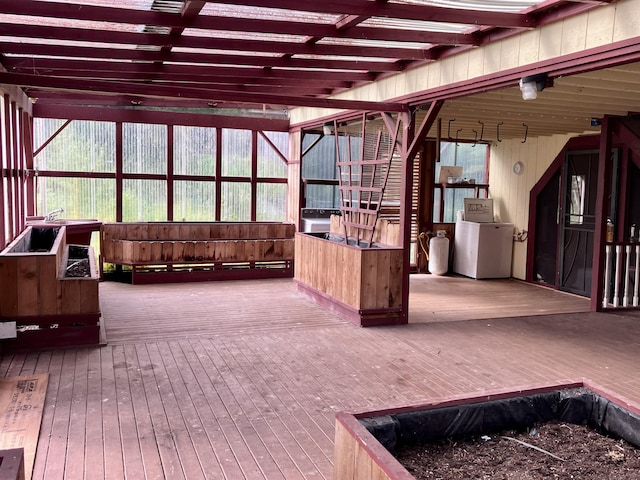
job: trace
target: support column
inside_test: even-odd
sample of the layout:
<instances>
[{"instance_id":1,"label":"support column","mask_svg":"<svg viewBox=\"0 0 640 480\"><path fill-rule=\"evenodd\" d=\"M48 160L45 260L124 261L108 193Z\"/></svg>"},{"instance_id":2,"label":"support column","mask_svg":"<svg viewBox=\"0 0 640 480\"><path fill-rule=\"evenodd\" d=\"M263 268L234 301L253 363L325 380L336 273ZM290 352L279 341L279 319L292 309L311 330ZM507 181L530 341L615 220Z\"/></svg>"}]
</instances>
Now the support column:
<instances>
[{"instance_id":1,"label":"support column","mask_svg":"<svg viewBox=\"0 0 640 480\"><path fill-rule=\"evenodd\" d=\"M596 205L594 240L594 256L592 266L591 299L591 311L602 311L602 299L604 287L604 279L603 275L605 263L604 249L606 236L606 217L608 212L611 189L612 166L611 155L612 140L615 126L617 122L611 118L606 116L602 119L597 182Z\"/></svg>"}]
</instances>

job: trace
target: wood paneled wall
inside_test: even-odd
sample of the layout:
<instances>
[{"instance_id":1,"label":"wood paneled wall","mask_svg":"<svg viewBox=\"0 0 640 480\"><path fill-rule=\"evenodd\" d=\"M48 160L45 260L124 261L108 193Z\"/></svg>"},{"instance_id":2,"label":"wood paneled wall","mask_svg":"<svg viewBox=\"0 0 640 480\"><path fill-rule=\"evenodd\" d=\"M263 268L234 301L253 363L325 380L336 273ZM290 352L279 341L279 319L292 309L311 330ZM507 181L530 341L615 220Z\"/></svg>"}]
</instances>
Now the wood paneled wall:
<instances>
[{"instance_id":1,"label":"wood paneled wall","mask_svg":"<svg viewBox=\"0 0 640 480\"><path fill-rule=\"evenodd\" d=\"M517 232L528 229L529 213L529 192L563 148L571 136L565 135L531 138L524 144L519 140L506 140L490 147L489 190L490 197L494 199L494 213L497 221L512 223ZM515 242L513 251L512 276L519 279L525 279L526 271L526 259L527 242ZM513 164L519 161L524 165L522 173L517 176L513 171Z\"/></svg>"}]
</instances>

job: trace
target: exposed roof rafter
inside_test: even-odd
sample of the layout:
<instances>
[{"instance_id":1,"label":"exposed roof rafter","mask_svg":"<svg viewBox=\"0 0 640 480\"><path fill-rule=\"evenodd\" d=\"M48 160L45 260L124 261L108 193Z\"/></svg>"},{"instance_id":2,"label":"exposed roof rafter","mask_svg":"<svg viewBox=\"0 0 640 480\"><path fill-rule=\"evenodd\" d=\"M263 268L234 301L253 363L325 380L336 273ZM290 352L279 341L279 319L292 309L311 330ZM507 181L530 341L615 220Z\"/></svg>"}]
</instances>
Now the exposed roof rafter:
<instances>
[{"instance_id":1,"label":"exposed roof rafter","mask_svg":"<svg viewBox=\"0 0 640 480\"><path fill-rule=\"evenodd\" d=\"M0 60L9 73L2 76L6 82L23 86L29 96L43 95L50 102L56 95L80 105L83 93L97 102L96 95L107 96L109 104L120 99L147 97L157 103L183 105L204 102L283 107L306 106L361 110L402 110L404 105L397 102L355 102L330 98L344 91L494 40L570 16L613 0L518 0L517 5L529 5L520 9L491 6L483 0L474 3L475 8L456 8L429 3L381 0L184 0L120 3L115 0L105 0L95 3L77 0L0 0Z\"/></svg>"}]
</instances>

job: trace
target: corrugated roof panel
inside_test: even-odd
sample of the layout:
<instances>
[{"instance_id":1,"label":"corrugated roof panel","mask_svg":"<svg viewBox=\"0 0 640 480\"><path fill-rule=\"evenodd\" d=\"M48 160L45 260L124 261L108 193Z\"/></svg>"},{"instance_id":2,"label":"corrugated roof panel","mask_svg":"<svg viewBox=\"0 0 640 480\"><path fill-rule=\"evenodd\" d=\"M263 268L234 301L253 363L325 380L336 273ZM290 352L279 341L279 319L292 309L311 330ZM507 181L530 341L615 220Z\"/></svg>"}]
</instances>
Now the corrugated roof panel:
<instances>
[{"instance_id":1,"label":"corrugated roof panel","mask_svg":"<svg viewBox=\"0 0 640 480\"><path fill-rule=\"evenodd\" d=\"M192 36L223 39L235 39L250 40L304 43L308 37L300 35L276 34L266 33L223 31L188 28L183 31L183 36Z\"/></svg>"},{"instance_id":2,"label":"corrugated roof panel","mask_svg":"<svg viewBox=\"0 0 640 480\"><path fill-rule=\"evenodd\" d=\"M41 17L17 15L0 14L0 22L5 23L10 23L31 25L60 27L69 28L80 28L92 30L104 30L115 31L138 32L143 28L139 25L107 22L78 20L58 18ZM45 43L56 43L50 42L46 39L41 39Z\"/></svg>"},{"instance_id":3,"label":"corrugated roof panel","mask_svg":"<svg viewBox=\"0 0 640 480\"><path fill-rule=\"evenodd\" d=\"M211 49L198 48L182 47L177 46L172 48L172 52L177 53L189 53L221 55L241 55L245 56L268 57L279 57L286 52L279 53L257 52L243 51L239 52L235 50Z\"/></svg>"},{"instance_id":4,"label":"corrugated roof panel","mask_svg":"<svg viewBox=\"0 0 640 480\"><path fill-rule=\"evenodd\" d=\"M451 8L468 9L490 11L512 13L516 13L543 2L539 0L538 1L524 0L390 0L389 3L428 5Z\"/></svg>"},{"instance_id":5,"label":"corrugated roof panel","mask_svg":"<svg viewBox=\"0 0 640 480\"><path fill-rule=\"evenodd\" d=\"M102 6L124 8L128 8L140 10L149 10L154 0L38 0L42 2L50 2L72 4L83 5Z\"/></svg>"},{"instance_id":6,"label":"corrugated roof panel","mask_svg":"<svg viewBox=\"0 0 640 480\"><path fill-rule=\"evenodd\" d=\"M341 17L337 15L305 12L272 8L268 8L239 5L227 5L211 3L207 3L200 13L203 15L213 15L227 17L268 20L301 22L306 23L333 24Z\"/></svg>"},{"instance_id":7,"label":"corrugated roof panel","mask_svg":"<svg viewBox=\"0 0 640 480\"><path fill-rule=\"evenodd\" d=\"M404 30L416 30L447 33L462 33L469 30L469 24L458 24L439 22L433 22L416 20L394 19L379 17L372 17L359 24L359 26L368 27L377 27ZM387 44L387 42L381 42L381 44Z\"/></svg>"},{"instance_id":8,"label":"corrugated roof panel","mask_svg":"<svg viewBox=\"0 0 640 480\"><path fill-rule=\"evenodd\" d=\"M316 43L320 44L333 45L358 46L390 48L411 48L422 49L432 45L427 43L403 42L384 41L376 40L359 39L339 38L334 37L330 38L324 38Z\"/></svg>"}]
</instances>

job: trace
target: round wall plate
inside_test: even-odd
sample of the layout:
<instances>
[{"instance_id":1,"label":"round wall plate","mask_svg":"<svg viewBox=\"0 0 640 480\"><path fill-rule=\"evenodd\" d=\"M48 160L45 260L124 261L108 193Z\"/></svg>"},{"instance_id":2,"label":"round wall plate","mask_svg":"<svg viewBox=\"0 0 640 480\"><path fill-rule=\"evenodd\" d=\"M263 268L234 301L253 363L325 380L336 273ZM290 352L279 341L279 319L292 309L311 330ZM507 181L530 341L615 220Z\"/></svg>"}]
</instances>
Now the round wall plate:
<instances>
[{"instance_id":1,"label":"round wall plate","mask_svg":"<svg viewBox=\"0 0 640 480\"><path fill-rule=\"evenodd\" d=\"M513 166L513 172L517 175L519 175L523 173L524 167L523 163L521 161L517 161Z\"/></svg>"}]
</instances>

